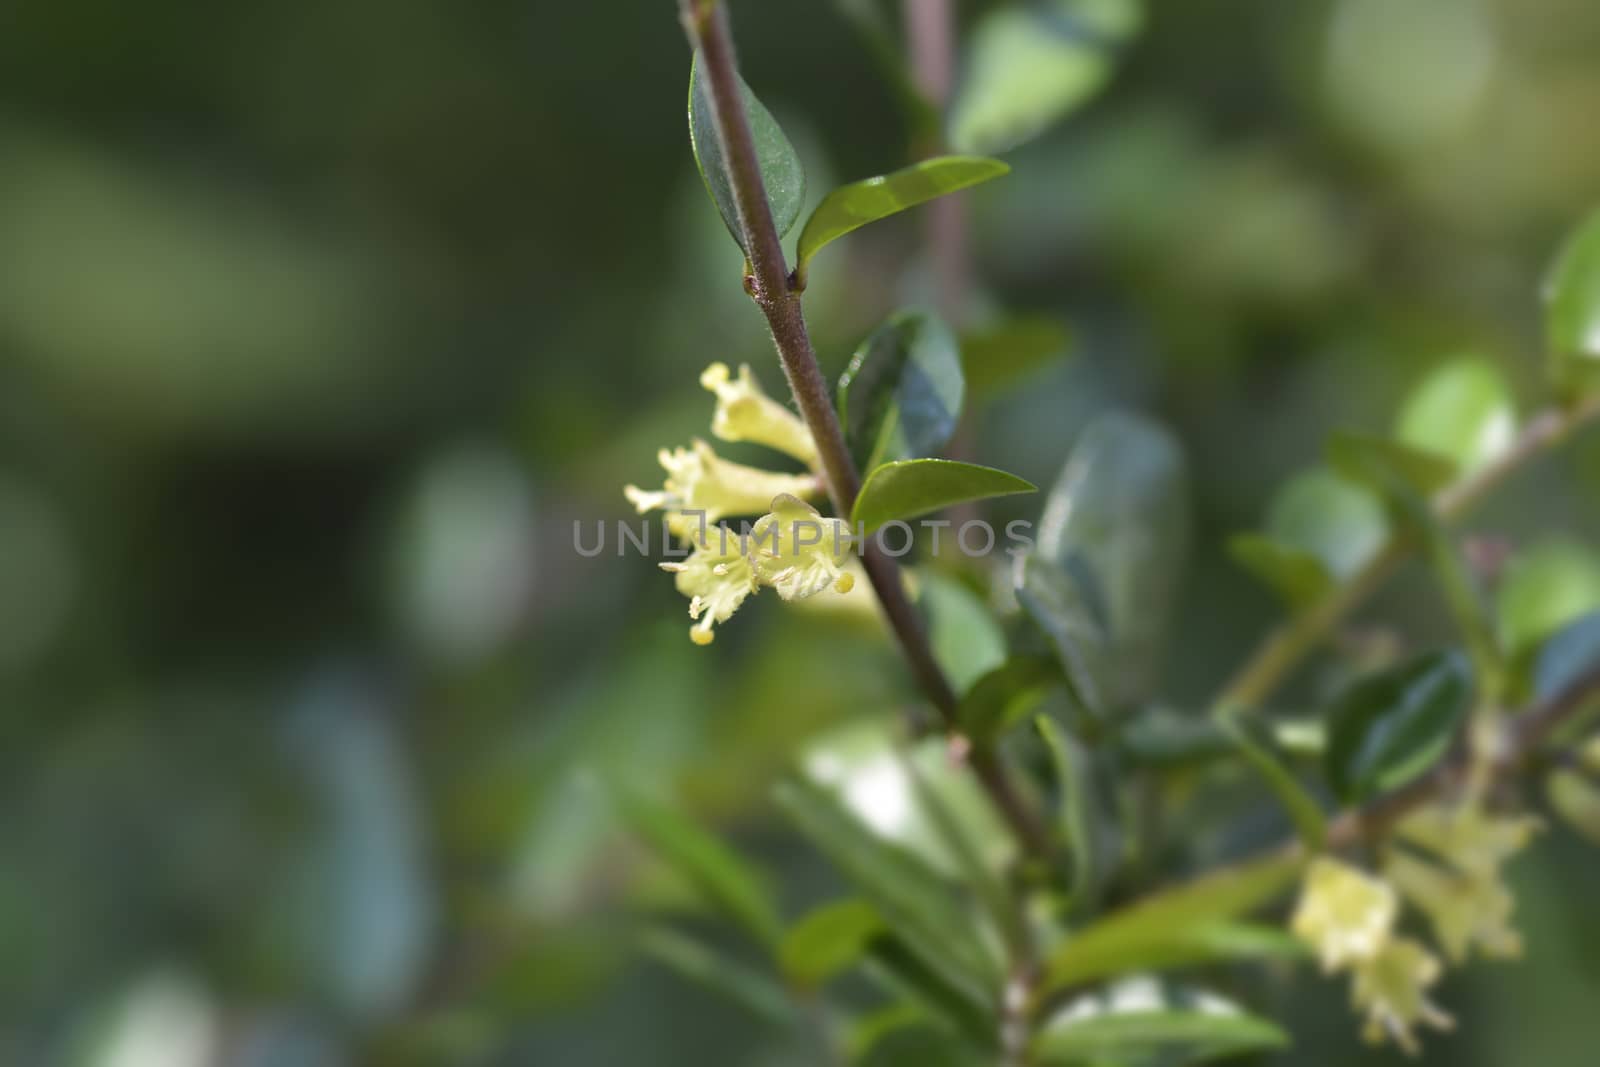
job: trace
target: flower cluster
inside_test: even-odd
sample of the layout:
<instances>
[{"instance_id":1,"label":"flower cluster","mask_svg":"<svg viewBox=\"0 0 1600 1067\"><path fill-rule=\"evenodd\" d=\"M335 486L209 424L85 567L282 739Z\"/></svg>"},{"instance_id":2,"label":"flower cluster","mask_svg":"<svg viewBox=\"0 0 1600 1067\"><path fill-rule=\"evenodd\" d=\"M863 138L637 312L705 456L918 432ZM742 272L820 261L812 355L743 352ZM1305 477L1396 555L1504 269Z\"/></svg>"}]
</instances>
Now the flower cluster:
<instances>
[{"instance_id":1,"label":"flower cluster","mask_svg":"<svg viewBox=\"0 0 1600 1067\"><path fill-rule=\"evenodd\" d=\"M1443 953L1454 963L1463 962L1474 948L1489 957L1519 955L1522 941L1509 923L1514 901L1501 876L1502 864L1525 846L1538 823L1529 817L1489 815L1476 801L1453 806L1437 805L1424 808L1400 822L1378 877L1329 857L1319 857L1309 866L1291 928L1313 947L1325 972L1350 971L1354 1004L1365 1016L1364 1036L1377 1043L1389 1037L1409 1053L1417 1050L1415 1030L1420 1024L1448 1030L1454 1021L1427 998L1427 991L1441 975L1442 963L1421 942L1395 933L1402 897L1425 916Z\"/></svg>"},{"instance_id":2,"label":"flower cluster","mask_svg":"<svg viewBox=\"0 0 1600 1067\"><path fill-rule=\"evenodd\" d=\"M629 484L623 492L640 514L663 509L669 530L693 548L686 561L659 564L674 575L677 591L690 598L691 638L702 646L714 640L713 625L726 621L750 595L769 585L785 600L802 600L828 589L846 594L855 582L847 566L852 539L843 521L825 519L803 498L819 496L822 489L815 443L807 427L794 413L764 393L746 365L735 380L725 364L713 362L701 376L700 383L718 398L710 429L721 440L767 445L807 464L809 474L783 474L721 459L706 441L695 439L690 448L664 449L657 456L667 475L661 491L646 491ZM747 531L736 531L720 523L726 517L760 516Z\"/></svg>"}]
</instances>

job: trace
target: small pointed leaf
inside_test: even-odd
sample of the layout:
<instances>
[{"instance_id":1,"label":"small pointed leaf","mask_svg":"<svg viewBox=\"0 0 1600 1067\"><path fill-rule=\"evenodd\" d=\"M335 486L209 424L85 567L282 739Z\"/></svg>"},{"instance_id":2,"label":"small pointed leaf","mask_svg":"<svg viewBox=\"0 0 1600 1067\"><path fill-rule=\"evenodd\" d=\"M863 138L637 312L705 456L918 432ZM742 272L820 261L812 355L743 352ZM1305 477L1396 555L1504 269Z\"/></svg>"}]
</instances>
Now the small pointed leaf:
<instances>
[{"instance_id":1,"label":"small pointed leaf","mask_svg":"<svg viewBox=\"0 0 1600 1067\"><path fill-rule=\"evenodd\" d=\"M1378 793L1395 789L1420 776L1446 754L1471 705L1474 683L1466 659L1455 651L1425 654L1358 680L1337 697L1328 713L1329 735L1324 759L1328 779L1337 795L1347 803L1359 803Z\"/></svg>"},{"instance_id":2,"label":"small pointed leaf","mask_svg":"<svg viewBox=\"0 0 1600 1067\"><path fill-rule=\"evenodd\" d=\"M994 468L940 459L916 459L886 463L871 471L852 509L852 524L862 525L869 535L891 521L915 518L958 503L1036 491L1036 487L1022 478Z\"/></svg>"}]
</instances>

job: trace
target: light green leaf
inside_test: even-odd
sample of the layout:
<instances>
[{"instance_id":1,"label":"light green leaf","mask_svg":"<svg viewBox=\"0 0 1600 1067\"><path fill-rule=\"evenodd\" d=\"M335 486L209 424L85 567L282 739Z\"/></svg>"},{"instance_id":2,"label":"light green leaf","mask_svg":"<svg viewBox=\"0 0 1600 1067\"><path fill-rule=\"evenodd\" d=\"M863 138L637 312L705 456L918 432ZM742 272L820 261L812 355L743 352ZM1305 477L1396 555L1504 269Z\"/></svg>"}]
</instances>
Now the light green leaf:
<instances>
[{"instance_id":1,"label":"light green leaf","mask_svg":"<svg viewBox=\"0 0 1600 1067\"><path fill-rule=\"evenodd\" d=\"M725 997L762 1021L782 1027L794 1026L798 1021L798 1014L787 993L770 978L714 949L668 928L658 927L646 931L642 936L641 947L650 956L701 987Z\"/></svg>"},{"instance_id":2,"label":"light green leaf","mask_svg":"<svg viewBox=\"0 0 1600 1067\"><path fill-rule=\"evenodd\" d=\"M958 503L1036 491L1036 486L1019 477L994 468L940 459L915 459L885 463L872 471L858 496L852 511L852 524L863 525L869 535L891 521L915 518Z\"/></svg>"},{"instance_id":3,"label":"light green leaf","mask_svg":"<svg viewBox=\"0 0 1600 1067\"><path fill-rule=\"evenodd\" d=\"M775 948L782 936L782 925L776 904L763 876L718 839L673 808L627 789L617 790L620 811L632 829L667 863L705 898L765 948Z\"/></svg>"},{"instance_id":4,"label":"light green leaf","mask_svg":"<svg viewBox=\"0 0 1600 1067\"><path fill-rule=\"evenodd\" d=\"M1533 669L1534 695L1540 699L1547 699L1568 689L1600 666L1600 611L1594 611L1575 619L1549 637L1538 650Z\"/></svg>"},{"instance_id":5,"label":"light green leaf","mask_svg":"<svg viewBox=\"0 0 1600 1067\"><path fill-rule=\"evenodd\" d=\"M860 345L838 383L838 411L854 458L861 469L870 470L885 461L928 455L937 451L955 431L964 400L965 388L956 338L939 317L923 312L901 311L887 319Z\"/></svg>"},{"instance_id":6,"label":"light green leaf","mask_svg":"<svg viewBox=\"0 0 1600 1067\"><path fill-rule=\"evenodd\" d=\"M1446 754L1472 703L1473 679L1466 660L1458 652L1429 653L1359 679L1338 696L1328 712L1329 730L1324 760L1327 777L1336 794L1347 803L1359 803L1379 793L1395 789L1420 776Z\"/></svg>"},{"instance_id":7,"label":"light green leaf","mask_svg":"<svg viewBox=\"0 0 1600 1067\"><path fill-rule=\"evenodd\" d=\"M1276 494L1270 506L1266 524L1268 537L1287 549L1302 552L1320 560L1331 577L1342 581L1361 569L1383 546L1389 537L1389 525L1382 500L1371 490L1353 483L1324 468L1314 468L1292 477Z\"/></svg>"},{"instance_id":8,"label":"light green leaf","mask_svg":"<svg viewBox=\"0 0 1600 1067\"><path fill-rule=\"evenodd\" d=\"M784 975L792 982L804 988L818 987L856 963L865 955L872 940L884 931L884 924L875 909L865 901L851 898L837 901L818 907L799 920L784 936L779 949L779 960Z\"/></svg>"},{"instance_id":9,"label":"light green leaf","mask_svg":"<svg viewBox=\"0 0 1600 1067\"><path fill-rule=\"evenodd\" d=\"M970 330L962 335L960 342L963 365L969 392L976 397L994 393L1012 384L1032 371L1069 354L1072 342L1067 330L1058 320L1045 316L1031 315L1003 319L984 328Z\"/></svg>"},{"instance_id":10,"label":"light green leaf","mask_svg":"<svg viewBox=\"0 0 1600 1067\"><path fill-rule=\"evenodd\" d=\"M1567 624L1588 613L1600 610L1600 555L1586 545L1563 537L1546 540L1513 558L1498 587L1496 610L1500 640L1513 656L1525 654Z\"/></svg>"},{"instance_id":11,"label":"light green leaf","mask_svg":"<svg viewBox=\"0 0 1600 1067\"><path fill-rule=\"evenodd\" d=\"M1050 687L1062 681L1061 669L1055 660L1041 656L1016 656L980 677L968 690L958 707L957 718L963 732L978 745L993 744L1034 707Z\"/></svg>"},{"instance_id":12,"label":"light green leaf","mask_svg":"<svg viewBox=\"0 0 1600 1067\"><path fill-rule=\"evenodd\" d=\"M1475 470L1499 457L1514 442L1517 419L1515 403L1505 379L1493 364L1483 359L1467 358L1452 361L1435 369L1411 394L1397 419L1396 436L1400 443L1453 460L1461 470Z\"/></svg>"},{"instance_id":13,"label":"light green leaf","mask_svg":"<svg viewBox=\"0 0 1600 1067\"><path fill-rule=\"evenodd\" d=\"M1600 845L1600 788L1592 778L1578 771L1564 768L1552 772L1546 780L1546 795L1550 805L1572 829L1594 844Z\"/></svg>"},{"instance_id":14,"label":"light green leaf","mask_svg":"<svg viewBox=\"0 0 1600 1067\"><path fill-rule=\"evenodd\" d=\"M1299 850L1277 854L1224 869L1187 884L1149 896L1091 924L1062 943L1047 962L1042 987L1047 993L1114 975L1154 967L1185 965L1237 954L1259 955L1264 946L1259 939L1233 937L1227 924L1271 900L1296 878L1305 861Z\"/></svg>"},{"instance_id":15,"label":"light green leaf","mask_svg":"<svg viewBox=\"0 0 1600 1067\"><path fill-rule=\"evenodd\" d=\"M1134 0L1057 0L1045 6L1006 5L982 16L972 31L959 93L952 106L949 123L949 142L961 151L990 153L1007 150L1035 137L1091 97L1108 79L1120 45L1140 26L1143 8Z\"/></svg>"},{"instance_id":16,"label":"light green leaf","mask_svg":"<svg viewBox=\"0 0 1600 1067\"><path fill-rule=\"evenodd\" d=\"M1222 997L1200 991L1189 995L1166 995L1149 979L1137 978L1119 984L1105 993L1083 997L1068 1004L1044 1026L1032 1045L1031 1062L1047 1065L1142 1067L1192 1064L1287 1047L1288 1035L1275 1024L1244 1012Z\"/></svg>"},{"instance_id":17,"label":"light green leaf","mask_svg":"<svg viewBox=\"0 0 1600 1067\"><path fill-rule=\"evenodd\" d=\"M797 153L778 124L741 78L739 85L756 150L765 189L779 235L787 234L798 218L805 201L805 173ZM688 112L692 150L706 188L734 239L748 255L727 164L717 132L709 90L700 76L700 59L697 52L691 71Z\"/></svg>"},{"instance_id":18,"label":"light green leaf","mask_svg":"<svg viewBox=\"0 0 1600 1067\"><path fill-rule=\"evenodd\" d=\"M889 174L859 181L837 188L825 196L806 222L798 242L798 271L803 280L810 261L821 248L860 227L932 200L976 185L1008 173L1010 167L999 160L967 156L944 156L923 161Z\"/></svg>"},{"instance_id":19,"label":"light green leaf","mask_svg":"<svg viewBox=\"0 0 1600 1067\"><path fill-rule=\"evenodd\" d=\"M1112 845L1103 831L1090 762L1081 745L1061 732L1046 715L1037 715L1034 720L1036 729L1045 744L1052 763L1057 785L1056 824L1060 837L1067 843L1071 864L1067 885L1070 902L1075 910L1084 911L1094 906L1110 866Z\"/></svg>"},{"instance_id":20,"label":"light green leaf","mask_svg":"<svg viewBox=\"0 0 1600 1067\"><path fill-rule=\"evenodd\" d=\"M1240 534L1229 539L1228 548L1235 561L1280 595L1295 610L1303 610L1320 601L1333 588L1333 580L1322 560L1308 552L1284 545L1266 536L1257 534Z\"/></svg>"},{"instance_id":21,"label":"light green leaf","mask_svg":"<svg viewBox=\"0 0 1600 1067\"><path fill-rule=\"evenodd\" d=\"M964 584L928 568L917 570L917 583L920 590L919 603L927 615L929 641L935 657L957 694L964 694L981 677L1004 663L1006 656L1005 635L982 599Z\"/></svg>"},{"instance_id":22,"label":"light green leaf","mask_svg":"<svg viewBox=\"0 0 1600 1067\"><path fill-rule=\"evenodd\" d=\"M1592 387L1600 357L1600 210L1588 217L1567 240L1547 278L1544 289L1546 343L1549 355L1552 381L1561 390L1568 393L1582 391Z\"/></svg>"},{"instance_id":23,"label":"light green leaf","mask_svg":"<svg viewBox=\"0 0 1600 1067\"><path fill-rule=\"evenodd\" d=\"M1320 850L1326 831L1326 822L1320 805L1293 774L1278 758L1265 743L1252 735L1251 726L1227 715L1218 718L1221 725L1238 750L1261 776L1284 808L1305 846L1312 852Z\"/></svg>"},{"instance_id":24,"label":"light green leaf","mask_svg":"<svg viewBox=\"0 0 1600 1067\"><path fill-rule=\"evenodd\" d=\"M1159 678L1159 664L1187 560L1190 521L1187 467L1180 445L1169 431L1154 421L1122 412L1099 417L1083 431L1047 498L1039 522L1035 553L1078 581L1080 595L1097 596L1103 606L1107 637L1100 663L1090 667L1103 681L1101 696L1110 708L1139 704L1149 696Z\"/></svg>"},{"instance_id":25,"label":"light green leaf","mask_svg":"<svg viewBox=\"0 0 1600 1067\"><path fill-rule=\"evenodd\" d=\"M1387 495L1392 478L1398 478L1419 494L1427 497L1450 484L1457 477L1458 465L1453 459L1391 439L1357 430L1337 430L1329 437L1326 452L1329 465L1343 478Z\"/></svg>"},{"instance_id":26,"label":"light green leaf","mask_svg":"<svg viewBox=\"0 0 1600 1067\"><path fill-rule=\"evenodd\" d=\"M927 1025L897 1028L884 1034L871 1045L864 1058L851 1061L863 1067L990 1067L994 1064L993 1053L981 1051L969 1045L953 1041L947 1030Z\"/></svg>"}]
</instances>

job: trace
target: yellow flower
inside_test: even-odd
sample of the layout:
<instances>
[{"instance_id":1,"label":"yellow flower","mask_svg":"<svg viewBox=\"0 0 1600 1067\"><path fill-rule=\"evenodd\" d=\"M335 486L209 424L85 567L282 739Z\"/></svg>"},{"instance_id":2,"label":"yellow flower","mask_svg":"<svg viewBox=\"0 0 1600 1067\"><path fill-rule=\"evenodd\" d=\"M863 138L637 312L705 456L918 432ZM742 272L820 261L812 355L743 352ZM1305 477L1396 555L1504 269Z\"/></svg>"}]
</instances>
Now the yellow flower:
<instances>
[{"instance_id":1,"label":"yellow flower","mask_svg":"<svg viewBox=\"0 0 1600 1067\"><path fill-rule=\"evenodd\" d=\"M758 586L750 562L742 553L738 534L722 526L708 533L684 562L667 562L659 564L662 569L675 574L675 586L680 593L691 598L689 612L691 618L699 621L690 630L691 640L705 646L714 640L713 624L726 621Z\"/></svg>"},{"instance_id":2,"label":"yellow flower","mask_svg":"<svg viewBox=\"0 0 1600 1067\"><path fill-rule=\"evenodd\" d=\"M1499 868L1508 859L1524 848L1540 825L1539 819L1528 816L1499 816L1487 813L1478 802L1468 802L1455 807L1434 805L1421 809L1401 822L1395 830L1401 838L1426 849L1466 873L1498 877Z\"/></svg>"},{"instance_id":3,"label":"yellow flower","mask_svg":"<svg viewBox=\"0 0 1600 1067\"><path fill-rule=\"evenodd\" d=\"M1515 899L1497 875L1455 871L1396 850L1385 865L1384 874L1430 920L1440 945L1451 962L1462 962L1475 944L1487 956L1505 958L1520 956L1522 948L1521 936L1509 925Z\"/></svg>"},{"instance_id":4,"label":"yellow flower","mask_svg":"<svg viewBox=\"0 0 1600 1067\"><path fill-rule=\"evenodd\" d=\"M741 365L737 380L731 380L728 365L717 362L710 365L700 376L701 385L717 395L717 404L712 423L712 432L721 439L734 442L747 441L774 448L804 462L815 469L818 460L814 439L802 420L786 407L768 396L754 378L748 365Z\"/></svg>"},{"instance_id":5,"label":"yellow flower","mask_svg":"<svg viewBox=\"0 0 1600 1067\"><path fill-rule=\"evenodd\" d=\"M791 475L775 473L724 460L703 440L695 439L692 448L662 449L657 456L667 475L662 491L644 491L633 485L626 486L623 493L641 515L658 508L668 511L668 527L679 536L695 540L706 526L728 516L760 515L777 495L810 495L819 491L819 481L815 475Z\"/></svg>"},{"instance_id":6,"label":"yellow flower","mask_svg":"<svg viewBox=\"0 0 1600 1067\"><path fill-rule=\"evenodd\" d=\"M1418 1048L1413 1029L1421 1023L1443 1030L1453 1028L1454 1020L1426 998L1426 991L1439 977L1441 970L1438 960L1417 942L1406 938L1393 938L1384 942L1376 953L1357 962L1354 971L1352 991L1355 1006L1366 1014L1364 1037L1375 1044L1390 1037L1408 1053L1415 1053Z\"/></svg>"},{"instance_id":7,"label":"yellow flower","mask_svg":"<svg viewBox=\"0 0 1600 1067\"><path fill-rule=\"evenodd\" d=\"M1331 972L1352 962L1370 958L1378 952L1389 938L1398 910L1397 896L1391 887L1357 869L1327 857L1318 857L1307 871L1300 900L1292 921L1292 930L1315 949L1325 971Z\"/></svg>"},{"instance_id":8,"label":"yellow flower","mask_svg":"<svg viewBox=\"0 0 1600 1067\"><path fill-rule=\"evenodd\" d=\"M817 510L795 496L784 494L771 499L771 512L757 520L750 532L748 550L759 581L776 589L784 600L804 599L831 587L842 594L854 587L854 576L844 568L850 557L851 536L847 524L837 519L824 519Z\"/></svg>"}]
</instances>

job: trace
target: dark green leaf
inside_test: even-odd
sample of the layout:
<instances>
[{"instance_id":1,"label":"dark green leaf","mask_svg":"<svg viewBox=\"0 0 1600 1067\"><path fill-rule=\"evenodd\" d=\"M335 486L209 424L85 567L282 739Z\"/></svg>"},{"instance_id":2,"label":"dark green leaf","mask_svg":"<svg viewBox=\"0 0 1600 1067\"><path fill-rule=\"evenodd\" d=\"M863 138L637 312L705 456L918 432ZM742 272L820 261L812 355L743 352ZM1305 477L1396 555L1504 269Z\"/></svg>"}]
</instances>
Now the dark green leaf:
<instances>
[{"instance_id":1,"label":"dark green leaf","mask_svg":"<svg viewBox=\"0 0 1600 1067\"><path fill-rule=\"evenodd\" d=\"M838 409L852 453L860 469L871 470L884 461L928 455L937 451L953 434L960 416L965 390L956 338L938 317L925 313L901 311L884 322L859 346L838 384Z\"/></svg>"},{"instance_id":2,"label":"dark green leaf","mask_svg":"<svg viewBox=\"0 0 1600 1067\"><path fill-rule=\"evenodd\" d=\"M1255 534L1240 534L1230 539L1228 545L1231 554L1238 563L1275 591L1294 609L1302 610L1320 601L1333 586L1333 580L1322 560L1310 553L1281 544L1266 536Z\"/></svg>"},{"instance_id":3,"label":"dark green leaf","mask_svg":"<svg viewBox=\"0 0 1600 1067\"><path fill-rule=\"evenodd\" d=\"M869 950L869 971L893 992L921 1009L922 1016L928 1023L944 1032L947 1041L962 1036L981 1047L992 1045L999 1024L993 1006L969 985L953 981L947 973L930 966L922 956L911 950L903 940L893 936L881 936L873 940Z\"/></svg>"},{"instance_id":4,"label":"dark green leaf","mask_svg":"<svg viewBox=\"0 0 1600 1067\"><path fill-rule=\"evenodd\" d=\"M798 218L805 201L805 174L797 153L774 118L741 79L740 88L746 114L755 144L763 181L775 224L780 236L788 232ZM689 96L689 120L691 143L698 167L710 195L731 234L748 255L727 165L717 133L709 90L699 75L700 63L698 53L692 66Z\"/></svg>"},{"instance_id":5,"label":"dark green leaf","mask_svg":"<svg viewBox=\"0 0 1600 1067\"><path fill-rule=\"evenodd\" d=\"M1313 852L1320 850L1326 830L1325 818L1318 802L1271 750L1267 743L1253 736L1251 727L1224 714L1219 721L1239 751L1266 782L1286 811L1307 849Z\"/></svg>"},{"instance_id":6,"label":"dark green leaf","mask_svg":"<svg viewBox=\"0 0 1600 1067\"><path fill-rule=\"evenodd\" d=\"M797 1021L797 1012L787 993L770 978L712 948L667 928L652 928L643 935L641 947L652 957L701 987L721 995L748 1011L758 1019L780 1026L793 1026Z\"/></svg>"},{"instance_id":7,"label":"dark green leaf","mask_svg":"<svg viewBox=\"0 0 1600 1067\"><path fill-rule=\"evenodd\" d=\"M1337 698L1327 715L1329 730L1325 766L1329 781L1339 798L1356 804L1376 794L1397 788L1423 774L1447 752L1471 705L1474 683L1465 657L1449 651L1425 654L1356 681Z\"/></svg>"},{"instance_id":8,"label":"dark green leaf","mask_svg":"<svg viewBox=\"0 0 1600 1067\"><path fill-rule=\"evenodd\" d=\"M980 677L962 698L957 717L963 731L978 744L992 743L1020 721L1042 697L1045 691L1062 680L1061 669L1055 660L1039 656L1019 656L1011 659Z\"/></svg>"},{"instance_id":9,"label":"dark green leaf","mask_svg":"<svg viewBox=\"0 0 1600 1067\"><path fill-rule=\"evenodd\" d=\"M1140 416L1115 412L1101 417L1084 430L1044 504L1034 553L1078 580L1081 593L1094 594L1083 583L1092 581L1105 607L1107 638L1102 662L1093 669L1104 681L1101 695L1109 707L1122 707L1146 700L1159 676L1159 665L1187 557L1190 521L1186 464L1179 443L1163 426Z\"/></svg>"},{"instance_id":10,"label":"dark green leaf","mask_svg":"<svg viewBox=\"0 0 1600 1067\"><path fill-rule=\"evenodd\" d=\"M987 1053L966 1044L953 1041L948 1031L927 1025L897 1028L883 1035L871 1045L864 1058L858 1061L861 1067L993 1067L993 1052Z\"/></svg>"},{"instance_id":11,"label":"dark green leaf","mask_svg":"<svg viewBox=\"0 0 1600 1067\"><path fill-rule=\"evenodd\" d=\"M1032 1046L1032 1063L1082 1066L1111 1064L1126 1067L1192 1064L1287 1047L1288 1035L1274 1023L1245 1013L1221 997L1202 993L1152 1006L1149 985L1137 979L1105 994L1072 1002L1044 1026Z\"/></svg>"},{"instance_id":12,"label":"dark green leaf","mask_svg":"<svg viewBox=\"0 0 1600 1067\"><path fill-rule=\"evenodd\" d=\"M1428 496L1450 484L1458 474L1458 465L1452 459L1380 436L1352 430L1339 430L1331 434L1327 447L1327 459L1331 467L1343 477L1387 496L1393 479L1397 478L1421 495Z\"/></svg>"},{"instance_id":13,"label":"dark green leaf","mask_svg":"<svg viewBox=\"0 0 1600 1067\"><path fill-rule=\"evenodd\" d=\"M825 196L805 224L799 239L797 256L799 276L804 279L810 260L822 247L862 226L948 194L962 190L1008 173L1010 168L1003 162L988 158L964 156L945 156L923 161L889 174L859 181L837 188Z\"/></svg>"},{"instance_id":14,"label":"dark green leaf","mask_svg":"<svg viewBox=\"0 0 1600 1067\"><path fill-rule=\"evenodd\" d=\"M1074 574L1031 551L1016 557L1015 591L1019 604L1053 643L1057 658L1073 697L1082 708L1097 716L1104 715L1103 678L1108 634L1101 594L1081 565Z\"/></svg>"},{"instance_id":15,"label":"dark green leaf","mask_svg":"<svg viewBox=\"0 0 1600 1067\"><path fill-rule=\"evenodd\" d=\"M1276 494L1268 511L1266 530L1269 539L1289 550L1305 553L1320 561L1332 578L1343 581L1362 568L1383 546L1389 537L1389 525L1381 498L1371 490L1351 482L1323 467L1302 472L1289 480Z\"/></svg>"},{"instance_id":16,"label":"dark green leaf","mask_svg":"<svg viewBox=\"0 0 1600 1067\"><path fill-rule=\"evenodd\" d=\"M1005 636L984 602L964 584L927 568L920 568L916 574L920 592L919 603L927 614L929 641L935 657L956 692L965 693L979 678L1002 664L1006 656Z\"/></svg>"},{"instance_id":17,"label":"dark green leaf","mask_svg":"<svg viewBox=\"0 0 1600 1067\"><path fill-rule=\"evenodd\" d=\"M1397 421L1396 436L1401 443L1454 461L1461 470L1474 470L1502 455L1512 443L1516 432L1516 408L1511 392L1499 370L1486 360L1465 357L1437 367L1409 397Z\"/></svg>"},{"instance_id":18,"label":"dark green leaf","mask_svg":"<svg viewBox=\"0 0 1600 1067\"><path fill-rule=\"evenodd\" d=\"M1544 699L1563 692L1600 667L1600 610L1579 617L1551 636L1539 649L1533 671L1534 696Z\"/></svg>"},{"instance_id":19,"label":"dark green leaf","mask_svg":"<svg viewBox=\"0 0 1600 1067\"><path fill-rule=\"evenodd\" d=\"M994 468L941 459L917 459L886 463L873 470L866 480L852 510L852 523L863 526L868 535L889 522L918 517L957 503L1037 491L1036 487L1024 479Z\"/></svg>"},{"instance_id":20,"label":"dark green leaf","mask_svg":"<svg viewBox=\"0 0 1600 1067\"><path fill-rule=\"evenodd\" d=\"M1188 963L1199 962L1202 955L1214 960L1241 947L1256 955L1262 944L1209 932L1271 900L1295 879L1304 863L1303 855L1297 851L1280 853L1213 873L1193 882L1142 899L1090 925L1063 943L1048 960L1042 989L1049 992L1152 966L1171 965L1174 959Z\"/></svg>"},{"instance_id":21,"label":"dark green leaf","mask_svg":"<svg viewBox=\"0 0 1600 1067\"><path fill-rule=\"evenodd\" d=\"M1002 320L986 328L971 330L962 335L960 342L963 363L969 394L980 396L998 391L1038 368L1067 355L1071 347L1071 339L1065 327L1055 319L1044 316L1024 316Z\"/></svg>"},{"instance_id":22,"label":"dark green leaf","mask_svg":"<svg viewBox=\"0 0 1600 1067\"><path fill-rule=\"evenodd\" d=\"M628 790L618 790L619 807L630 826L665 861L708 900L765 948L775 948L782 935L782 925L775 902L762 877L722 842L672 808Z\"/></svg>"},{"instance_id":23,"label":"dark green leaf","mask_svg":"<svg viewBox=\"0 0 1600 1067\"><path fill-rule=\"evenodd\" d=\"M1592 386L1596 364L1600 359L1600 210L1589 216L1565 243L1546 281L1544 290L1546 342L1551 362L1551 377L1558 388L1571 393Z\"/></svg>"},{"instance_id":24,"label":"dark green leaf","mask_svg":"<svg viewBox=\"0 0 1600 1067\"><path fill-rule=\"evenodd\" d=\"M1081 911L1093 907L1105 879L1110 862L1110 846L1102 832L1091 767L1087 755L1077 742L1063 734L1046 715L1035 716L1035 726L1049 753L1057 783L1056 825L1060 836L1067 844L1071 865L1067 886L1070 900L1075 910Z\"/></svg>"},{"instance_id":25,"label":"dark green leaf","mask_svg":"<svg viewBox=\"0 0 1600 1067\"><path fill-rule=\"evenodd\" d=\"M808 989L820 986L864 957L871 941L884 930L883 922L871 905L860 899L845 899L821 906L807 914L787 932L778 950L782 971L790 981Z\"/></svg>"},{"instance_id":26,"label":"dark green leaf","mask_svg":"<svg viewBox=\"0 0 1600 1067\"><path fill-rule=\"evenodd\" d=\"M1015 4L998 8L981 17L972 32L960 90L951 110L948 139L958 150L987 153L1007 150L1036 136L1092 96L1107 81L1119 47L1142 22L1142 9L1137 0L1055 0L1053 4L1027 7Z\"/></svg>"}]
</instances>

